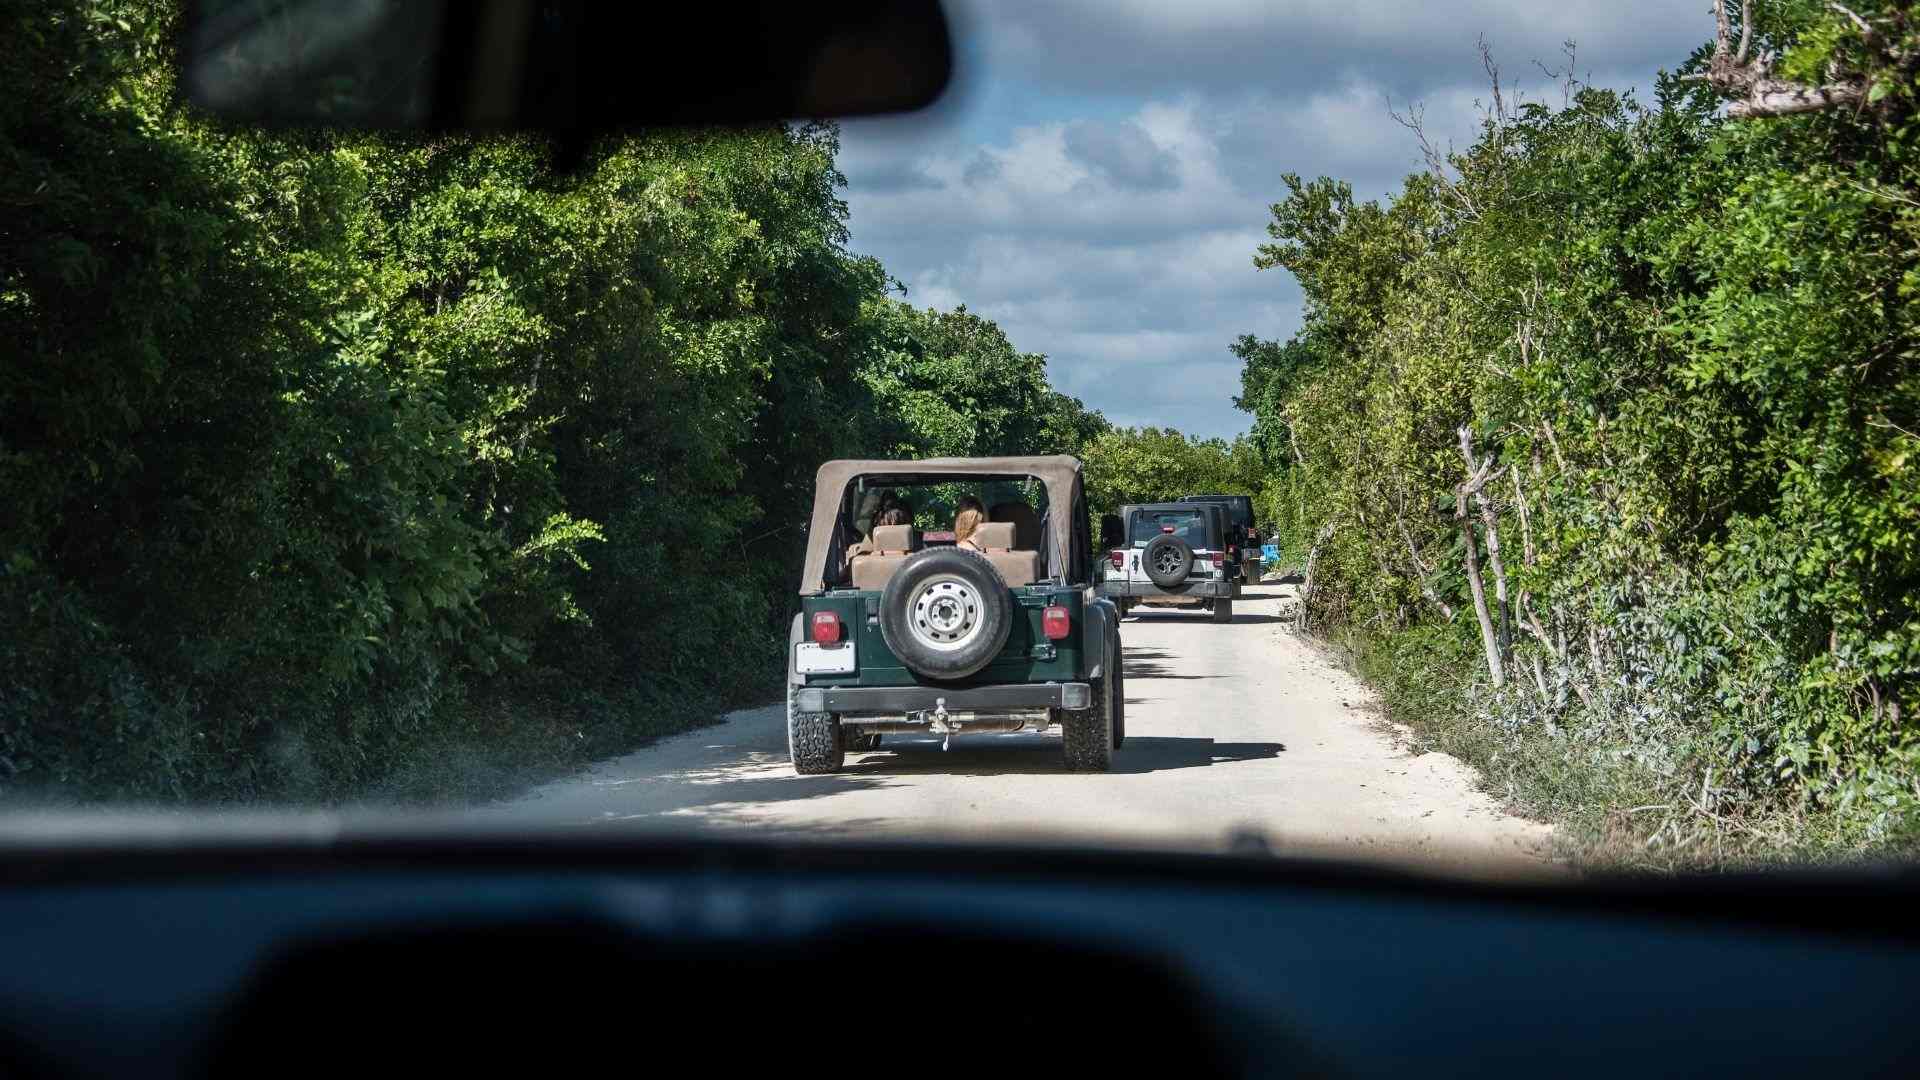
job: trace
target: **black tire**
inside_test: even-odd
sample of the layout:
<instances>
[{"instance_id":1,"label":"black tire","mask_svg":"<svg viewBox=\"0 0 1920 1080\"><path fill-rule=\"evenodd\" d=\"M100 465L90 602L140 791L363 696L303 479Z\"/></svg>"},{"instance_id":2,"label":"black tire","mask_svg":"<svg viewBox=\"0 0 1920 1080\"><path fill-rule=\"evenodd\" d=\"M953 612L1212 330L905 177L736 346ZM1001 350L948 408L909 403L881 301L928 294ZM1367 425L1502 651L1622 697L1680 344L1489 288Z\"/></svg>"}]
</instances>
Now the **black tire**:
<instances>
[{"instance_id":1,"label":"black tire","mask_svg":"<svg viewBox=\"0 0 1920 1080\"><path fill-rule=\"evenodd\" d=\"M798 775L820 775L836 773L843 767L845 750L843 733L837 717L830 713L812 713L796 712L792 703L793 690L790 684L788 693L787 720L790 760Z\"/></svg>"},{"instance_id":2,"label":"black tire","mask_svg":"<svg viewBox=\"0 0 1920 1080\"><path fill-rule=\"evenodd\" d=\"M843 767L845 749L843 733L837 717L830 713L811 713L797 712L794 704L793 651L789 644L786 708L790 761L798 775L819 775L837 773ZM798 619L793 639L798 639Z\"/></svg>"},{"instance_id":3,"label":"black tire","mask_svg":"<svg viewBox=\"0 0 1920 1080\"><path fill-rule=\"evenodd\" d=\"M883 733L866 732L860 731L857 727L849 728L843 725L843 742L848 752L866 752L876 750L881 746Z\"/></svg>"},{"instance_id":4,"label":"black tire","mask_svg":"<svg viewBox=\"0 0 1920 1080\"><path fill-rule=\"evenodd\" d=\"M1162 588L1176 588L1185 583L1192 569L1194 557L1193 550L1183 539L1164 533L1153 538L1142 550L1139 563L1149 579Z\"/></svg>"},{"instance_id":5,"label":"black tire","mask_svg":"<svg viewBox=\"0 0 1920 1080\"><path fill-rule=\"evenodd\" d=\"M1092 698L1089 708L1080 710L1063 710L1061 715L1065 761L1070 772L1105 772L1110 770L1115 741L1111 692L1114 667L1109 663L1103 669L1103 676L1091 684Z\"/></svg>"},{"instance_id":6,"label":"black tire","mask_svg":"<svg viewBox=\"0 0 1920 1080\"><path fill-rule=\"evenodd\" d=\"M1233 603L1231 599L1217 599L1214 604L1212 610L1212 618L1214 623L1231 623L1233 619Z\"/></svg>"},{"instance_id":7,"label":"black tire","mask_svg":"<svg viewBox=\"0 0 1920 1080\"><path fill-rule=\"evenodd\" d=\"M998 572L982 554L964 548L934 548L912 555L897 569L883 591L880 604L880 627L887 646L910 671L933 680L957 680L976 673L994 659L1005 645L1014 616L1010 591ZM942 613L952 622L942 623Z\"/></svg>"}]
</instances>

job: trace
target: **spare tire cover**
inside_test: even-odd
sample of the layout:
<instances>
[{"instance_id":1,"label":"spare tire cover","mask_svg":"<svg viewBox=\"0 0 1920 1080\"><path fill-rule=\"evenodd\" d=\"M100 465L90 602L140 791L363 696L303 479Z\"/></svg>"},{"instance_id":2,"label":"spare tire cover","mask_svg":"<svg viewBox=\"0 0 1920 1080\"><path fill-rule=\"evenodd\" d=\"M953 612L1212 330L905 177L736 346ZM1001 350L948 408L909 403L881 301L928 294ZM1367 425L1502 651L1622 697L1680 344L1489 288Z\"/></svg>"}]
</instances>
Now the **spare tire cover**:
<instances>
[{"instance_id":1,"label":"spare tire cover","mask_svg":"<svg viewBox=\"0 0 1920 1080\"><path fill-rule=\"evenodd\" d=\"M1141 566L1151 581L1163 588L1175 588L1185 583L1191 571L1194 557L1192 548L1183 540L1170 534L1161 534L1147 543L1141 555Z\"/></svg>"},{"instance_id":2,"label":"spare tire cover","mask_svg":"<svg viewBox=\"0 0 1920 1080\"><path fill-rule=\"evenodd\" d=\"M880 605L880 626L885 644L908 669L929 679L949 680L965 678L985 667L1005 647L1015 612L1008 585L984 555L966 548L943 547L925 550L908 558L894 573L883 590Z\"/></svg>"}]
</instances>

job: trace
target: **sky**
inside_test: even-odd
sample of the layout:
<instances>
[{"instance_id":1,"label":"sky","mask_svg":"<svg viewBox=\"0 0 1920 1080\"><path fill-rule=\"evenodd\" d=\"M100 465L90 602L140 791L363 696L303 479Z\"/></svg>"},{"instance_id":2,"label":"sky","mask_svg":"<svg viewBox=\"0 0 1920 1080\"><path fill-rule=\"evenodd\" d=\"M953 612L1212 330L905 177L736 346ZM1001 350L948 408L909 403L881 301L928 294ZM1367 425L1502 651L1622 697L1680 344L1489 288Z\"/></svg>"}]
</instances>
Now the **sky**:
<instances>
[{"instance_id":1,"label":"sky","mask_svg":"<svg viewBox=\"0 0 1920 1080\"><path fill-rule=\"evenodd\" d=\"M1284 340L1300 325L1300 290L1285 270L1255 271L1251 264L1287 172L1347 179L1361 198L1386 197L1422 162L1418 141L1392 114L1417 109L1431 140L1466 146L1491 95L1477 46L1484 37L1509 95L1558 106L1567 41L1576 43L1571 71L1589 84L1635 89L1651 103L1654 77L1713 38L1708 0L1029 0L945 0L956 43L955 81L942 101L920 114L842 122L842 158L854 251L879 257L919 307L967 307L998 322L1019 350L1047 354L1052 382L1121 425L1174 427L1194 435L1233 437L1251 424L1232 404L1240 370L1227 345L1243 333Z\"/></svg>"}]
</instances>

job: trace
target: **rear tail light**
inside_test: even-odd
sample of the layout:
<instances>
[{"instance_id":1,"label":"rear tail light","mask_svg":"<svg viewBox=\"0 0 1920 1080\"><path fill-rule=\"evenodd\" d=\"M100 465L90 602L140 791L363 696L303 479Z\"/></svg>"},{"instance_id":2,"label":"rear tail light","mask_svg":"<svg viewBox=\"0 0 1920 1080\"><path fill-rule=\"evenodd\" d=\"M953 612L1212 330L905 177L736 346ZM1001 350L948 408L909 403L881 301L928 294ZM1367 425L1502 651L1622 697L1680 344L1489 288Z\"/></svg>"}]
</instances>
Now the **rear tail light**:
<instances>
[{"instance_id":1,"label":"rear tail light","mask_svg":"<svg viewBox=\"0 0 1920 1080\"><path fill-rule=\"evenodd\" d=\"M842 624L837 613L830 611L815 612L811 618L811 634L814 642L822 644L836 643L841 640Z\"/></svg>"},{"instance_id":2,"label":"rear tail light","mask_svg":"<svg viewBox=\"0 0 1920 1080\"><path fill-rule=\"evenodd\" d=\"M1044 608L1042 621L1044 634L1048 639L1056 641L1064 639L1070 635L1071 622L1068 608L1056 604Z\"/></svg>"},{"instance_id":3,"label":"rear tail light","mask_svg":"<svg viewBox=\"0 0 1920 1080\"><path fill-rule=\"evenodd\" d=\"M1116 569L1123 569L1125 560L1125 551L1117 549L1110 551L1109 555L1112 566Z\"/></svg>"},{"instance_id":4,"label":"rear tail light","mask_svg":"<svg viewBox=\"0 0 1920 1080\"><path fill-rule=\"evenodd\" d=\"M1213 566L1218 567L1223 565L1225 558L1224 552L1211 552L1208 557Z\"/></svg>"}]
</instances>

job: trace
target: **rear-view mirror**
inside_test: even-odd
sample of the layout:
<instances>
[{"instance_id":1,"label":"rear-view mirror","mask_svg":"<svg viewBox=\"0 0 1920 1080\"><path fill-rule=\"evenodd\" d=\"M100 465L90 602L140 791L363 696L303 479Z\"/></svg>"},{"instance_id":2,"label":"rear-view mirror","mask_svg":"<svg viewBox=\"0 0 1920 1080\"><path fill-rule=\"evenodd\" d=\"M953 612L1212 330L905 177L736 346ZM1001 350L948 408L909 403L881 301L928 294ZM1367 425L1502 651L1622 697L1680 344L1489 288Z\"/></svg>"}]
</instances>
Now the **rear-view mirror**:
<instances>
[{"instance_id":1,"label":"rear-view mirror","mask_svg":"<svg viewBox=\"0 0 1920 1080\"><path fill-rule=\"evenodd\" d=\"M873 0L819 6L763 1L661 6L578 0L198 0L187 7L182 44L184 87L191 102L220 117L264 125L410 129L525 130L576 136L659 125L733 124L863 115L915 109L933 103L949 82L952 64L948 26L937 0Z\"/></svg>"}]
</instances>

